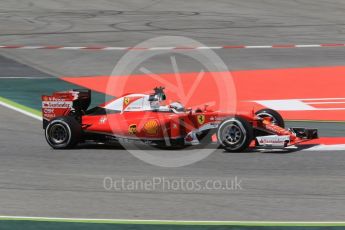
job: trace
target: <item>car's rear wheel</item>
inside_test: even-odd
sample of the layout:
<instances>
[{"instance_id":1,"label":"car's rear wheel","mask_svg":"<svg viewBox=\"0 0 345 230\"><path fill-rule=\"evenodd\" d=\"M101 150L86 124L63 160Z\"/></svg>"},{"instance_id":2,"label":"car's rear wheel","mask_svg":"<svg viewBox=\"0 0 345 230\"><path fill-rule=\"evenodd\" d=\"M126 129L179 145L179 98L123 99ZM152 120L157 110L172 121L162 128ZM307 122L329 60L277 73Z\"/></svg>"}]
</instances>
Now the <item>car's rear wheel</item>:
<instances>
[{"instance_id":1,"label":"car's rear wheel","mask_svg":"<svg viewBox=\"0 0 345 230\"><path fill-rule=\"evenodd\" d=\"M217 138L220 144L226 151L231 152L240 152L246 150L249 146L253 138L253 128L251 124L246 120L240 117L236 116L235 117L229 118L223 121L219 126L217 133Z\"/></svg>"},{"instance_id":2,"label":"car's rear wheel","mask_svg":"<svg viewBox=\"0 0 345 230\"><path fill-rule=\"evenodd\" d=\"M276 111L271 109L265 108L267 109L262 109L256 112L255 114L259 117L263 118L266 117L270 117L272 119L272 123L283 128L285 128L285 124L284 120L280 114Z\"/></svg>"},{"instance_id":3,"label":"car's rear wheel","mask_svg":"<svg viewBox=\"0 0 345 230\"><path fill-rule=\"evenodd\" d=\"M76 146L80 140L82 131L80 124L72 117L57 117L49 122L45 130L45 136L48 143L52 148L57 149L67 149L72 148Z\"/></svg>"}]
</instances>

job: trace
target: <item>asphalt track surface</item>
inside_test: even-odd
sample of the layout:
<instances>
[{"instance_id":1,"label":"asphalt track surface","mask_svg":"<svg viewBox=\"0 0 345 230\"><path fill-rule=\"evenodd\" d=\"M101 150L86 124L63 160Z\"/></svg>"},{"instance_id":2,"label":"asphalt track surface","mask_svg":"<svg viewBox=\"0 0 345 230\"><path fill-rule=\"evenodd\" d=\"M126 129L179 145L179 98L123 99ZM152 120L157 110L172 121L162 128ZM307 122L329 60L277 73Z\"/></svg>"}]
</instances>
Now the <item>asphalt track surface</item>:
<instances>
[{"instance_id":1,"label":"asphalt track surface","mask_svg":"<svg viewBox=\"0 0 345 230\"><path fill-rule=\"evenodd\" d=\"M66 151L55 151L50 149L45 142L40 122L13 111L0 107L0 173L0 215L106 218L221 220L270 220L341 221L344 217L345 198L344 169L345 163L344 152L315 152L299 151L287 154L250 152L229 154L217 149L210 157L191 165L180 168L163 168L147 164L137 159L125 150L84 148ZM331 43L343 42L345 37L344 1L211 1L116 1L37 1L2 1L1 6L0 44L63 45L69 46L96 45L132 46L146 39L162 35L174 35L190 37L210 46L243 44L260 45L279 43ZM1 77L21 76L50 77L110 74L116 62L125 52L52 51L48 50L1 50ZM341 48L315 48L309 49L245 50L218 50L218 54L230 69L255 69L318 66L331 66L344 65L345 50ZM103 187L103 179L108 176L116 178L137 179L151 179L155 177L222 180L237 177L242 181L241 190L231 191L126 191L106 191ZM171 72L171 65L161 58L149 60L146 67L157 72ZM340 124L316 124L325 136L342 136ZM181 72L200 70L186 59L180 67ZM29 69L17 63L23 63L35 69Z\"/></svg>"}]
</instances>

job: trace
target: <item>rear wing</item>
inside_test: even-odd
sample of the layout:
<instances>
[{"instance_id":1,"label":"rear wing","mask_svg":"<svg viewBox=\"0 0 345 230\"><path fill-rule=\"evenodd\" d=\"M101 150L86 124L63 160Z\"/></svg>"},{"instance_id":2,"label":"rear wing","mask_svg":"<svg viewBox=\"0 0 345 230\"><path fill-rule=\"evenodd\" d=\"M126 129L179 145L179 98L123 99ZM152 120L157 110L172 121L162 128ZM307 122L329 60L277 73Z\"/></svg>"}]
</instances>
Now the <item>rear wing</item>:
<instances>
[{"instance_id":1,"label":"rear wing","mask_svg":"<svg viewBox=\"0 0 345 230\"><path fill-rule=\"evenodd\" d=\"M82 114L86 111L90 104L91 100L91 91L84 89L75 89L75 90L56 92L51 95L42 95L41 100L42 98L42 106L43 126L44 129L50 121L56 117L63 116L75 116L79 121Z\"/></svg>"}]
</instances>

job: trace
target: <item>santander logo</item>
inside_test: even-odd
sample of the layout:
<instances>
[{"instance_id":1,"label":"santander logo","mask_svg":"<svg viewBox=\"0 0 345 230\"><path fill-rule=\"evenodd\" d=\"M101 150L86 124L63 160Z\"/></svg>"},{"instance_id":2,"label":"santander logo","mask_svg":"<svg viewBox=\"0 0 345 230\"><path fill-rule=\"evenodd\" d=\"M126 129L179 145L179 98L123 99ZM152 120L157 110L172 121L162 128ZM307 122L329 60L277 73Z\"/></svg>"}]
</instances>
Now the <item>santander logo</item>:
<instances>
[{"instance_id":1,"label":"santander logo","mask_svg":"<svg viewBox=\"0 0 345 230\"><path fill-rule=\"evenodd\" d=\"M73 102L59 101L43 101L42 104L42 108L68 108L72 108Z\"/></svg>"}]
</instances>

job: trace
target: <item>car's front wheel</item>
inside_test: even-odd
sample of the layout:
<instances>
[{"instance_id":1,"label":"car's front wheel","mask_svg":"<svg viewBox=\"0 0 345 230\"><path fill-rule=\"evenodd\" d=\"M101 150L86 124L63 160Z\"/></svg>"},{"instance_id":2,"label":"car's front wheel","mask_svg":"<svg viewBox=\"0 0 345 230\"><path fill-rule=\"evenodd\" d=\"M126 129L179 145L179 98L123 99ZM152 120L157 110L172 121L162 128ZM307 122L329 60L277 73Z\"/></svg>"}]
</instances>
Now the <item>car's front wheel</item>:
<instances>
[{"instance_id":1,"label":"car's front wheel","mask_svg":"<svg viewBox=\"0 0 345 230\"><path fill-rule=\"evenodd\" d=\"M80 140L82 131L80 124L72 117L57 117L49 122L45 130L45 137L48 143L52 148L57 149L67 149L72 148L76 146Z\"/></svg>"},{"instance_id":2,"label":"car's front wheel","mask_svg":"<svg viewBox=\"0 0 345 230\"><path fill-rule=\"evenodd\" d=\"M267 117L271 118L273 124L274 124L283 128L285 128L285 124L284 120L280 114L276 111L271 109L265 108L267 109L262 109L256 112L255 114L259 117L263 118Z\"/></svg>"},{"instance_id":3,"label":"car's front wheel","mask_svg":"<svg viewBox=\"0 0 345 230\"><path fill-rule=\"evenodd\" d=\"M219 126L217 132L217 138L219 142L224 149L229 152L240 152L246 150L249 146L253 138L253 128L251 124L246 120L241 117L235 116L236 117L229 118L223 121Z\"/></svg>"}]
</instances>

